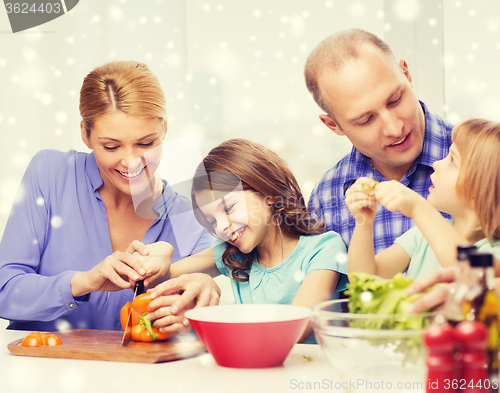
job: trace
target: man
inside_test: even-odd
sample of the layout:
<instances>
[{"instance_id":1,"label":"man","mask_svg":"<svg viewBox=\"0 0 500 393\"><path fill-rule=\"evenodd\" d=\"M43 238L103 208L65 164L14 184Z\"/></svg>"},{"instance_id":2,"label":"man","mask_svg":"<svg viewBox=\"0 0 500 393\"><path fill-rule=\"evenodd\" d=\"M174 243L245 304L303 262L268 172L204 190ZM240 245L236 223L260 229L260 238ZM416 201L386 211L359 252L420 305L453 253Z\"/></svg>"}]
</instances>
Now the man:
<instances>
[{"instance_id":1,"label":"man","mask_svg":"<svg viewBox=\"0 0 500 393\"><path fill-rule=\"evenodd\" d=\"M418 101L414 93L411 76L405 61L397 62L389 46L373 34L355 29L340 32L326 38L313 51L306 62L305 71L306 84L315 101L326 113L319 116L322 122L338 135L345 135L353 144L353 150L324 174L312 192L308 207L312 215L325 222L327 228L340 234L348 246L356 222L344 202L346 190L360 177L369 177L378 181L397 180L427 198L433 162L446 157L451 143L451 126L438 116L430 112L424 103ZM398 212L392 213L381 207L377 214L374 225L374 246L377 253L392 245L395 239L412 226L411 220Z\"/></svg>"}]
</instances>

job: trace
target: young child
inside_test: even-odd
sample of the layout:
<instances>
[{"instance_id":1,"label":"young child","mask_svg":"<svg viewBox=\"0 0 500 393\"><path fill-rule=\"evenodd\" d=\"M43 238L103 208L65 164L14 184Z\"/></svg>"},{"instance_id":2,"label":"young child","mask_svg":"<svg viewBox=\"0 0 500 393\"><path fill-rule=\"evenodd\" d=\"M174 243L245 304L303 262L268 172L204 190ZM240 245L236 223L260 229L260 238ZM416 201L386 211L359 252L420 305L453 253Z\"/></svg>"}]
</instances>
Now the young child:
<instances>
[{"instance_id":1,"label":"young child","mask_svg":"<svg viewBox=\"0 0 500 393\"><path fill-rule=\"evenodd\" d=\"M454 128L452 134L453 143L446 158L433 164L434 172L431 176L432 183L427 200L397 181L390 181L378 183L369 178L360 178L346 191L346 203L356 220L356 224L348 251L348 272L361 271L389 278L397 273L407 271L408 277L417 278L430 271L455 264L456 260L456 247L461 244L475 244L480 252L491 252L498 260L500 256L500 124L480 119L471 119L461 123ZM397 238L392 246L376 255L374 253L372 230L378 202L390 212L398 211L414 220L416 226ZM451 224L438 211L450 214L454 219Z\"/></svg>"},{"instance_id":2,"label":"young child","mask_svg":"<svg viewBox=\"0 0 500 393\"><path fill-rule=\"evenodd\" d=\"M203 272L215 277L221 273L230 277L236 303L268 303L291 304L309 307L319 302L338 297L338 293L346 288L347 279L346 248L340 236L334 232L324 232L324 225L309 216L299 185L285 163L278 155L261 145L244 139L232 139L211 150L198 167L192 183L192 203L197 220L223 243L171 265L169 277L174 278L186 273ZM299 341L315 342L310 326ZM167 281L154 289L155 296L166 294ZM164 327L169 324L167 318L155 319L155 326ZM168 314L158 310L150 314L151 319Z\"/></svg>"}]
</instances>

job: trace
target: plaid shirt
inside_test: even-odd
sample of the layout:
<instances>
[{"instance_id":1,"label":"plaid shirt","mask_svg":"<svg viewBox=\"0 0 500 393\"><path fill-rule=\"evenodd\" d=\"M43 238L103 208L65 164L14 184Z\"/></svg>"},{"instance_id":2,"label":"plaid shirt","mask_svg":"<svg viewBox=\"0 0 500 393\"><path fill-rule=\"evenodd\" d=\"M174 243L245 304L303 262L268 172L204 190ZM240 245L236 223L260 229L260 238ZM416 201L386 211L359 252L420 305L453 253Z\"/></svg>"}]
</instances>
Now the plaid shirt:
<instances>
[{"instance_id":1,"label":"plaid shirt","mask_svg":"<svg viewBox=\"0 0 500 393\"><path fill-rule=\"evenodd\" d=\"M354 217L350 213L345 203L345 191L360 177L369 177L379 181L385 181L384 176L372 166L370 158L365 156L353 147L351 152L324 174L312 192L308 206L310 213L319 220L324 221L328 229L339 233L348 247L355 225ZM400 182L426 198L429 193L428 189L431 185L430 176L433 172L432 165L435 161L443 159L447 155L451 142L451 135L452 125L447 123L440 117L430 112L424 103L420 102L425 114L425 133L422 151ZM378 253L392 245L397 237L401 235L414 225L413 220L403 215L399 212L392 213L383 207L379 205L374 224L374 243L375 253Z\"/></svg>"}]
</instances>

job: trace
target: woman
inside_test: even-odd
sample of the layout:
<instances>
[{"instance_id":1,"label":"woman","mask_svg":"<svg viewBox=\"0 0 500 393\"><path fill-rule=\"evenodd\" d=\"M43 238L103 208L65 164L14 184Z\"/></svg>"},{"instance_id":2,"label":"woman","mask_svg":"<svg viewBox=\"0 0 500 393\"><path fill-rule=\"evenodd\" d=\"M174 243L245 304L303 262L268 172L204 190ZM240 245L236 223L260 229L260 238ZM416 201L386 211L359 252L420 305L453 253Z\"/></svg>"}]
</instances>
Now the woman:
<instances>
[{"instance_id":1,"label":"woman","mask_svg":"<svg viewBox=\"0 0 500 393\"><path fill-rule=\"evenodd\" d=\"M51 331L72 328L120 330L119 310L134 295L130 289L135 281L143 279L148 286L167 272L168 243L173 246L173 262L204 250L212 245L212 237L197 222L190 210L190 202L174 192L155 172L161 157L161 147L167 131L164 93L156 77L144 64L128 61L109 63L95 69L85 77L80 94L81 131L83 140L93 153L47 150L39 152L28 166L0 245L0 317L10 320L10 329ZM181 215L172 215L177 211L188 212Z\"/></svg>"}]
</instances>

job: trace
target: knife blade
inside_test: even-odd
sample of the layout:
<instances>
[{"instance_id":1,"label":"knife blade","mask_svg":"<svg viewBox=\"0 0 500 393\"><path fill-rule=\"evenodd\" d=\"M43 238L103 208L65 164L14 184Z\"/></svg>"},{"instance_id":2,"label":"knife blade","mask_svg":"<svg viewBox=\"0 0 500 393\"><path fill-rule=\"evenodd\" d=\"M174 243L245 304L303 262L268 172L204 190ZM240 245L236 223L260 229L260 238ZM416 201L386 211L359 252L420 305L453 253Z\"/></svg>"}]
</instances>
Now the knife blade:
<instances>
[{"instance_id":1,"label":"knife blade","mask_svg":"<svg viewBox=\"0 0 500 393\"><path fill-rule=\"evenodd\" d=\"M131 339L132 323L131 319L132 311L132 307L129 312L125 329L121 344L123 346L127 346ZM134 294L132 302L138 295L139 295L145 292L144 284L144 280L141 280L136 282L134 286Z\"/></svg>"}]
</instances>

